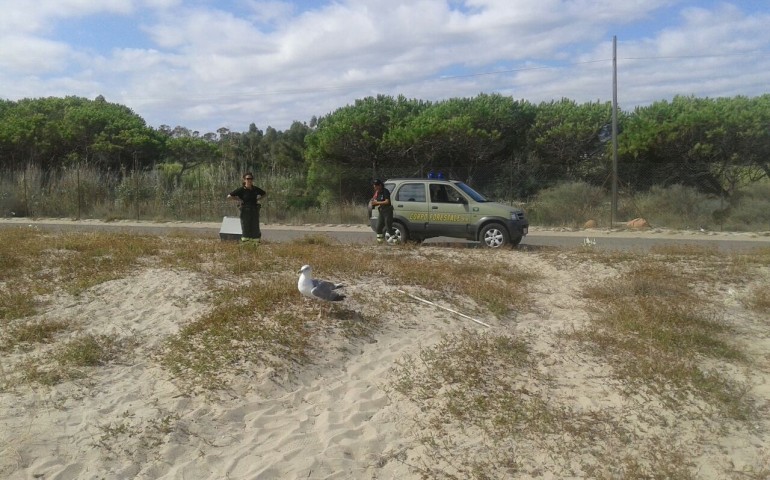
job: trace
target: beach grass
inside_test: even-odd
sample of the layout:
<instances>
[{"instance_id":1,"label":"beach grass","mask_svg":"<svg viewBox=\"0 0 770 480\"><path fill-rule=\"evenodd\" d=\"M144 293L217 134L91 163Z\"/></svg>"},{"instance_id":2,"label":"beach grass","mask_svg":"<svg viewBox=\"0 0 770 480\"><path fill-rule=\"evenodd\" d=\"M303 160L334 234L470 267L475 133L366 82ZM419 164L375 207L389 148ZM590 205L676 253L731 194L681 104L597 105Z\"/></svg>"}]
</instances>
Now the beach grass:
<instances>
[{"instance_id":1,"label":"beach grass","mask_svg":"<svg viewBox=\"0 0 770 480\"><path fill-rule=\"evenodd\" d=\"M544 273L511 263L508 255L468 250L459 255L413 245L388 248L342 245L325 235L312 234L293 242L250 246L178 235L163 237L98 233L50 233L21 228L0 230L0 353L3 363L0 390L49 387L70 381L87 382L98 370L132 358L132 339L82 333L84 321L51 317L48 301L56 295L80 296L102 283L127 277L146 267L185 270L199 275L207 289L208 307L201 315L189 319L155 349L152 359L162 365L187 396L228 390L235 382L261 370L279 377L291 376L320 360L330 337L340 337L350 350L374 340L388 318L409 314L411 308L398 300L396 289L405 288L427 293L440 302L495 319L503 328L482 331L460 328L437 343L396 361L383 388L394 401L405 401L416 407L410 432L423 449L420 461L409 464L422 478L497 478L544 474L542 464L562 473L593 478L699 478L696 464L701 452L668 427L692 420L706 430L751 423L762 415L745 376L730 373L753 370L755 360L736 340L741 334L718 297L726 288L743 288L735 303L746 311L766 314L770 308L767 290L755 271L770 264L768 251L734 254L689 247L660 247L647 254L576 249L537 254L561 270L594 264L612 268L615 274L574 287L588 318L559 333L548 351L535 347L539 340L514 329L525 315L547 317L548 305L536 307ZM619 412L599 401L591 407L577 404L553 365L552 355L590 363L597 372L609 371L601 387L621 394L639 409ZM296 286L298 268L311 263L317 276L366 286L351 293L349 305L326 307L299 297ZM132 423L102 425L99 443L115 445L109 438L134 438ZM726 478L760 478L769 471L760 466L724 472ZM161 421L143 441L152 444L166 429ZM629 418L658 433L644 434L626 422ZM525 453L533 450L551 457L539 463ZM366 297L366 287L388 293ZM165 421L174 422L173 412L166 412ZM390 452L404 462L404 454Z\"/></svg>"}]
</instances>

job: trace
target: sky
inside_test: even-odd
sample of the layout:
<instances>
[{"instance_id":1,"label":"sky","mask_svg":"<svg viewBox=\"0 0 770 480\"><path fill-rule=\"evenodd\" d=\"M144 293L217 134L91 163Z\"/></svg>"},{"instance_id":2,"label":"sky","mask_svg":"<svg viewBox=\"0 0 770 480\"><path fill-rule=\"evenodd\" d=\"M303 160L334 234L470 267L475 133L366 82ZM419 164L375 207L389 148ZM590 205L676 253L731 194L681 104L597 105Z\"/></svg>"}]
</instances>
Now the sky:
<instances>
[{"instance_id":1,"label":"sky","mask_svg":"<svg viewBox=\"0 0 770 480\"><path fill-rule=\"evenodd\" d=\"M645 0L177 0L0 0L0 99L78 96L92 99L102 94L107 101L128 106L154 128L182 126L203 134L220 130L247 131L252 122L260 129L287 130L295 120L305 124L365 97L385 95L432 101L494 93L534 103L569 98L579 103L613 101L613 36L617 39L617 96L620 109L627 111L678 95L702 97L759 96L770 91L770 1Z\"/></svg>"}]
</instances>

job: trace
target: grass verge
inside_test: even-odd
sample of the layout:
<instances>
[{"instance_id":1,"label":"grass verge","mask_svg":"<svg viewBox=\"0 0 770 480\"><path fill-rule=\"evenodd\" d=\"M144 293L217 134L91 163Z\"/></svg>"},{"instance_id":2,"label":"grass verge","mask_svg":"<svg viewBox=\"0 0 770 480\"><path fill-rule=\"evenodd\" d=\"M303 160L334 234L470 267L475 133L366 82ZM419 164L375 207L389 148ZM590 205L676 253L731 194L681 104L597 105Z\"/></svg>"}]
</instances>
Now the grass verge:
<instances>
[{"instance_id":1,"label":"grass verge","mask_svg":"<svg viewBox=\"0 0 770 480\"><path fill-rule=\"evenodd\" d=\"M752 408L745 395L747 387L731 380L717 369L707 369L707 359L731 363L741 363L747 360L741 351L727 340L732 332L721 316L721 306L712 303L694 289L686 274L680 274L675 265L648 261L631 264L622 276L606 284L588 286L583 289L583 295L593 306L593 320L588 328L574 333L573 338L587 344L594 353L606 359L614 368L618 377L626 383L631 394L643 390L659 397L671 408L678 408L695 396L715 408L719 415L740 420L749 418Z\"/></svg>"}]
</instances>

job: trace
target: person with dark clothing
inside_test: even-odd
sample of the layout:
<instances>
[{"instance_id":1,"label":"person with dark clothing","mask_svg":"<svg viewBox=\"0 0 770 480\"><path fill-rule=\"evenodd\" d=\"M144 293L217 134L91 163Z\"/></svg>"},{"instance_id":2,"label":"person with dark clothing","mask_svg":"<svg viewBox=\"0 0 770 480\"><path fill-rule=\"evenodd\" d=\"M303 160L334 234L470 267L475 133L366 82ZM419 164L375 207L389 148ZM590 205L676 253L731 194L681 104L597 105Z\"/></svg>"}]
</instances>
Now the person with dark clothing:
<instances>
[{"instance_id":1,"label":"person with dark clothing","mask_svg":"<svg viewBox=\"0 0 770 480\"><path fill-rule=\"evenodd\" d=\"M230 193L227 198L240 202L240 217L242 232L241 241L259 243L261 236L261 232L259 222L259 213L262 206L258 201L266 196L266 192L253 184L254 177L251 172L247 172L243 177L243 185Z\"/></svg>"},{"instance_id":2,"label":"person with dark clothing","mask_svg":"<svg viewBox=\"0 0 770 480\"><path fill-rule=\"evenodd\" d=\"M377 243L383 243L385 239L385 235L394 236L393 225L393 208L390 196L390 192L383 184L381 180L377 179L373 180L374 193L371 202L372 208L377 207L379 212L376 234Z\"/></svg>"}]
</instances>

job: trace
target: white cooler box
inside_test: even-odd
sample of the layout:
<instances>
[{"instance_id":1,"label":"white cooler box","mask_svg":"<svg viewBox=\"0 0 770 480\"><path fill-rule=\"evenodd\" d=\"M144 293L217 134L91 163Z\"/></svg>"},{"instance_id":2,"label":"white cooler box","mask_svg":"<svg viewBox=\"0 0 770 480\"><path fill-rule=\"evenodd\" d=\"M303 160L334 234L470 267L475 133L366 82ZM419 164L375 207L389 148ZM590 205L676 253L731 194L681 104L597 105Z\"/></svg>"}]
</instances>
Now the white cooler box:
<instances>
[{"instance_id":1,"label":"white cooler box","mask_svg":"<svg viewBox=\"0 0 770 480\"><path fill-rule=\"evenodd\" d=\"M242 233L240 219L239 217L232 217L224 216L221 227L219 233L221 240L240 240Z\"/></svg>"}]
</instances>

